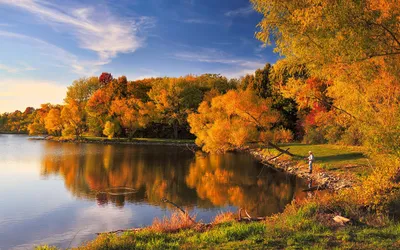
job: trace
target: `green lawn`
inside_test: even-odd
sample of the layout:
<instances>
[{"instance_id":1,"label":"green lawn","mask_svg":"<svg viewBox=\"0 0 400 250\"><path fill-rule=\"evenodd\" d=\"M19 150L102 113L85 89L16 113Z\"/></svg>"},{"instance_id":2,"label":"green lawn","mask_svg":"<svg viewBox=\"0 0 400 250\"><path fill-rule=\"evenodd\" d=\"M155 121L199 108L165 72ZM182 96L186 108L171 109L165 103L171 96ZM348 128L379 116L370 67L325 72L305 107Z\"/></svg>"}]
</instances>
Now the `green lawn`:
<instances>
[{"instance_id":1,"label":"green lawn","mask_svg":"<svg viewBox=\"0 0 400 250\"><path fill-rule=\"evenodd\" d=\"M354 173L358 176L366 176L371 170L370 164L373 164L363 152L363 148L359 147L351 147L335 145L325 144L314 145L297 143L291 143L289 144L281 144L280 147L284 149L290 148L290 152L296 155L307 157L309 150L313 152L315 159L315 166L327 170L341 172L350 172ZM294 157L293 159L306 164L308 161L300 157ZM269 152L275 154L279 153L276 150L270 149ZM268 149L264 149L263 152L268 153Z\"/></svg>"}]
</instances>

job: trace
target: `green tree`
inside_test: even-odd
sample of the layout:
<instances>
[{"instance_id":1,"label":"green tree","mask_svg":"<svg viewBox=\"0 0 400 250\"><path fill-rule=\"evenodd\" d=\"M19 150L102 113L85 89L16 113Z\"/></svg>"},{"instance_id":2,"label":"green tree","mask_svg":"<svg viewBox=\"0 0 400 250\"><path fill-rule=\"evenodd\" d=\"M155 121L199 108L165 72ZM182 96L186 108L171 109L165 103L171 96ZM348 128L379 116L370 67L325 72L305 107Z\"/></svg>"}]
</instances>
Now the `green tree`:
<instances>
[{"instance_id":1,"label":"green tree","mask_svg":"<svg viewBox=\"0 0 400 250\"><path fill-rule=\"evenodd\" d=\"M174 133L174 138L178 138L179 127L187 125L187 115L196 109L201 101L204 93L196 87L196 79L192 77L181 77L179 78L164 78L156 82L148 94L151 100L156 105L159 121L162 123L168 124L172 126Z\"/></svg>"}]
</instances>

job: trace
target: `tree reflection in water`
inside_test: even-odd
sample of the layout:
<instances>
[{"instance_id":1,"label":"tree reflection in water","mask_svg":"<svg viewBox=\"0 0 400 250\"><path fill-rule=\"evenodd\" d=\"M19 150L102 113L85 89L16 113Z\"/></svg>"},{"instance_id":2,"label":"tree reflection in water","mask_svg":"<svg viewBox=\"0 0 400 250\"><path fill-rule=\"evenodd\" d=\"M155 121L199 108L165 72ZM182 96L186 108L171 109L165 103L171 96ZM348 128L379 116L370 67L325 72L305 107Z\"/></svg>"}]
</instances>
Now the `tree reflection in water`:
<instances>
[{"instance_id":1,"label":"tree reflection in water","mask_svg":"<svg viewBox=\"0 0 400 250\"><path fill-rule=\"evenodd\" d=\"M62 176L66 187L75 197L91 200L96 200L99 205L105 205L111 203L118 207L123 207L126 202L141 202L159 206L167 206L159 200L166 198L175 203L190 209L195 206L201 208L223 207L229 205L245 208L253 216L264 216L281 211L294 197L305 196L301 189L305 186L304 182L294 177L272 169L264 169L262 175L258 176L262 166L248 154L234 153L219 155L206 155L200 152L194 154L182 147L156 146L109 145L91 144L80 144L47 142L43 153L41 175L47 177L53 175ZM120 195L106 191L115 187L126 187L136 190Z\"/></svg>"}]
</instances>

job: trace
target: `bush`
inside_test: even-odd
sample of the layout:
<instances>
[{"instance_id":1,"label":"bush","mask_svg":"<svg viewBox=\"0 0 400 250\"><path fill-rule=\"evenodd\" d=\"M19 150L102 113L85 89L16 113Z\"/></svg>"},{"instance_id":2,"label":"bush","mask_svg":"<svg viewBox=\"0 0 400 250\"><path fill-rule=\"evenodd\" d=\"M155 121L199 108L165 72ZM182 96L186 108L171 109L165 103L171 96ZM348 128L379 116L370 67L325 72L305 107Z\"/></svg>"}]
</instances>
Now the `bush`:
<instances>
[{"instance_id":1,"label":"bush","mask_svg":"<svg viewBox=\"0 0 400 250\"><path fill-rule=\"evenodd\" d=\"M305 134L303 138L303 142L307 144L319 144L326 143L326 140L324 136L324 133L317 128L313 126L305 129Z\"/></svg>"},{"instance_id":2,"label":"bush","mask_svg":"<svg viewBox=\"0 0 400 250\"><path fill-rule=\"evenodd\" d=\"M292 131L288 130L289 129L280 128L274 132L274 141L280 143L288 143L293 141L293 135Z\"/></svg>"}]
</instances>

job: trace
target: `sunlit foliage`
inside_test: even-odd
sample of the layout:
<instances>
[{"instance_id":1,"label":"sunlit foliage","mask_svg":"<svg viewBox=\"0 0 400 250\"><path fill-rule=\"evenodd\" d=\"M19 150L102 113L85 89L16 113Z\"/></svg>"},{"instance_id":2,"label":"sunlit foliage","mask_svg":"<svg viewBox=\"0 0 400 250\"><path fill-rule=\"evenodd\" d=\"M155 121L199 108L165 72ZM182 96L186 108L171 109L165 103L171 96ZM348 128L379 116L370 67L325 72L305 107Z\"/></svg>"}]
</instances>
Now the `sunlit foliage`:
<instances>
[{"instance_id":1,"label":"sunlit foliage","mask_svg":"<svg viewBox=\"0 0 400 250\"><path fill-rule=\"evenodd\" d=\"M256 10L265 15L259 26L258 38L268 44L273 38L277 46L276 50L286 57L287 62L306 66L310 74L321 79L327 79L330 83L327 89L327 96L333 99L333 106L341 121L347 119L346 123L352 126L344 126L343 136L352 138L347 142L362 143L380 151L394 152L398 154L400 130L398 126L400 99L399 75L400 65L400 27L399 23L400 5L399 1L382 1L374 0L352 1L315 1L311 0L301 1L277 1L251 0ZM302 88L297 84L292 84L296 88ZM336 119L335 115L329 118ZM305 95L309 98L313 95Z\"/></svg>"},{"instance_id":2,"label":"sunlit foliage","mask_svg":"<svg viewBox=\"0 0 400 250\"><path fill-rule=\"evenodd\" d=\"M238 148L244 148L247 143L271 140L272 136L271 127L278 121L279 117L278 113L271 109L271 100L261 98L257 96L255 92L251 90L241 91L230 90L224 95L218 96L212 99L211 104L207 102L200 103L197 115L196 113L189 115L188 120L191 127L191 132L197 136L196 143L202 146L206 152L224 152Z\"/></svg>"}]
</instances>

